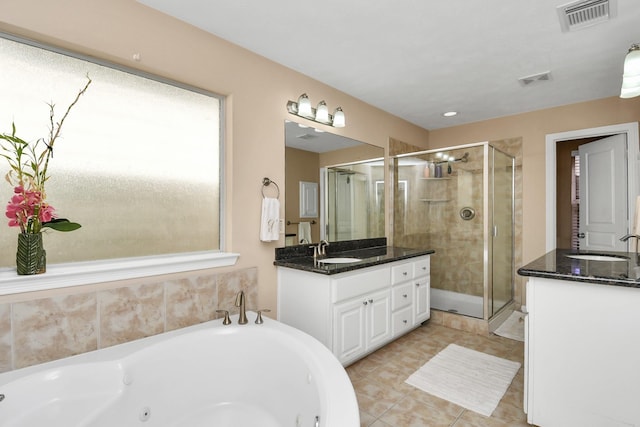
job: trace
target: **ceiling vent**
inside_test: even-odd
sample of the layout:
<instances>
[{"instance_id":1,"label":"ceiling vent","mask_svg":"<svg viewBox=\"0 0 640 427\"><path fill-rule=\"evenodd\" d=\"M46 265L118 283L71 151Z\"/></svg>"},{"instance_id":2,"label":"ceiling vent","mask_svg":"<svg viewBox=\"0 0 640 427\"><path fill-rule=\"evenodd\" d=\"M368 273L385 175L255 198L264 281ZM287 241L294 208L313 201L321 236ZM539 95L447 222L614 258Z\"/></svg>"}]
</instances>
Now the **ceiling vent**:
<instances>
[{"instance_id":1,"label":"ceiling vent","mask_svg":"<svg viewBox=\"0 0 640 427\"><path fill-rule=\"evenodd\" d=\"M305 133L306 134L297 135L296 137L300 139L307 140L313 139L319 137L316 135Z\"/></svg>"},{"instance_id":2,"label":"ceiling vent","mask_svg":"<svg viewBox=\"0 0 640 427\"><path fill-rule=\"evenodd\" d=\"M563 32L567 32L576 30L607 21L615 16L616 8L616 0L583 0L570 3L557 7L557 11L559 16L561 28Z\"/></svg>"},{"instance_id":3,"label":"ceiling vent","mask_svg":"<svg viewBox=\"0 0 640 427\"><path fill-rule=\"evenodd\" d=\"M547 72L540 73L524 77L519 78L518 80L522 86L527 86L533 83L538 82L548 81L551 80L551 72L547 71Z\"/></svg>"}]
</instances>

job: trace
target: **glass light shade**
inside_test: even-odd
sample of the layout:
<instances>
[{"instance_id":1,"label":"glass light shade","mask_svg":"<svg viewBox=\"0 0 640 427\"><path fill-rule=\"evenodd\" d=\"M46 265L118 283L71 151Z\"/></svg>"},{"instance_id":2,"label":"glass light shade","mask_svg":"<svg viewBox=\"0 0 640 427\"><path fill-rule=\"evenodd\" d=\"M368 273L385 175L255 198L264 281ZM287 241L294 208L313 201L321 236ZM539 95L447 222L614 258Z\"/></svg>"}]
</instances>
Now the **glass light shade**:
<instances>
[{"instance_id":1,"label":"glass light shade","mask_svg":"<svg viewBox=\"0 0 640 427\"><path fill-rule=\"evenodd\" d=\"M640 86L636 86L638 87L631 87L627 88L623 87L621 89L620 98L632 98L638 96L640 96Z\"/></svg>"},{"instance_id":2,"label":"glass light shade","mask_svg":"<svg viewBox=\"0 0 640 427\"><path fill-rule=\"evenodd\" d=\"M333 121L332 123L334 127L344 127L345 125L345 117L344 113L341 108L342 107L338 107L335 111L333 117Z\"/></svg>"},{"instance_id":3,"label":"glass light shade","mask_svg":"<svg viewBox=\"0 0 640 427\"><path fill-rule=\"evenodd\" d=\"M625 58L624 65L624 76L640 76L640 45L634 44L630 48L628 53Z\"/></svg>"},{"instance_id":4,"label":"glass light shade","mask_svg":"<svg viewBox=\"0 0 640 427\"><path fill-rule=\"evenodd\" d=\"M313 117L312 109L310 101L307 95L308 94L303 94L299 97L298 102L298 115L308 117Z\"/></svg>"},{"instance_id":5,"label":"glass light shade","mask_svg":"<svg viewBox=\"0 0 640 427\"><path fill-rule=\"evenodd\" d=\"M328 108L325 102L326 101L321 101L318 105L316 111L315 120L319 122L326 123L330 123Z\"/></svg>"}]
</instances>

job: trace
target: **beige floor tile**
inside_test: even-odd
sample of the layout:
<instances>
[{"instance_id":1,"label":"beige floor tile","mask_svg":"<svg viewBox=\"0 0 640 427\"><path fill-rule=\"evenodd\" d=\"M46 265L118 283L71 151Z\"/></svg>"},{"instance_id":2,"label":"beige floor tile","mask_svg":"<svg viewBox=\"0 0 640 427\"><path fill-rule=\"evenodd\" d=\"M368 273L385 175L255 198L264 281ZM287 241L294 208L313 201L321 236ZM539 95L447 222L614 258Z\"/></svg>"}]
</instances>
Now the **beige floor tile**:
<instances>
[{"instance_id":1,"label":"beige floor tile","mask_svg":"<svg viewBox=\"0 0 640 427\"><path fill-rule=\"evenodd\" d=\"M361 426L374 427L421 427L438 426L461 427L505 427L528 426L523 409L523 396L524 376L521 368L491 417L486 417L424 392L405 383L406 379L440 351L453 343L523 364L524 352L524 343L493 335L485 336L455 329L429 322L348 367L347 371L354 385L360 407L361 419Z\"/></svg>"}]
</instances>

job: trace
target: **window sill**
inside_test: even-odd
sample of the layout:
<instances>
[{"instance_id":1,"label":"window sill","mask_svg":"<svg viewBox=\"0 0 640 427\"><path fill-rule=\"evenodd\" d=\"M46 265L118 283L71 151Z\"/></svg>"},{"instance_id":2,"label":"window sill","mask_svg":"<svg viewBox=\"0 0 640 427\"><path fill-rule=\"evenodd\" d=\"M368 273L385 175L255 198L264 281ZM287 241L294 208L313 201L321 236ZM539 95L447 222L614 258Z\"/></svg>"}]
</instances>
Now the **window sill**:
<instances>
[{"instance_id":1,"label":"window sill","mask_svg":"<svg viewBox=\"0 0 640 427\"><path fill-rule=\"evenodd\" d=\"M205 252L174 254L169 255L118 259L99 261L69 263L48 265L46 274L18 276L14 268L0 269L0 296L20 293L69 287L174 273L234 265L239 257L237 253Z\"/></svg>"}]
</instances>

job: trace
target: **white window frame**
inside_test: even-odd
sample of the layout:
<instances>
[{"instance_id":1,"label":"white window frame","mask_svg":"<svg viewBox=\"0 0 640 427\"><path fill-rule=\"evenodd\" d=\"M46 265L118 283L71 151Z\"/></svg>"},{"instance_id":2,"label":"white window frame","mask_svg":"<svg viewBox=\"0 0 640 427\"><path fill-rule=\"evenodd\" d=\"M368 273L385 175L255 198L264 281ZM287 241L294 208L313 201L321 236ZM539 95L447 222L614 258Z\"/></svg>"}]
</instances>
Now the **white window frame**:
<instances>
[{"instance_id":1,"label":"white window frame","mask_svg":"<svg viewBox=\"0 0 640 427\"><path fill-rule=\"evenodd\" d=\"M224 116L224 98L220 96L220 127L221 131L220 158L220 189L219 214L220 222L219 226L220 250L192 252L91 261L54 264L48 264L46 273L34 275L20 276L16 274L15 268L0 268L0 296L29 292L109 282L130 279L214 268L234 265L239 257L237 253L224 252L225 235L224 230L225 195L224 186ZM198 91L195 88L153 75L98 59L19 37L6 33L0 32L0 37L17 42L48 50L56 53L73 57L183 88Z\"/></svg>"}]
</instances>

